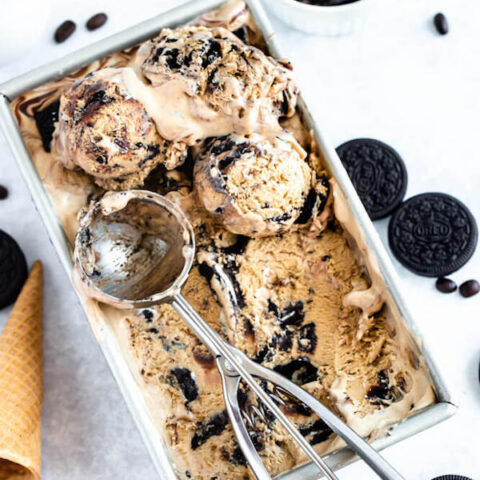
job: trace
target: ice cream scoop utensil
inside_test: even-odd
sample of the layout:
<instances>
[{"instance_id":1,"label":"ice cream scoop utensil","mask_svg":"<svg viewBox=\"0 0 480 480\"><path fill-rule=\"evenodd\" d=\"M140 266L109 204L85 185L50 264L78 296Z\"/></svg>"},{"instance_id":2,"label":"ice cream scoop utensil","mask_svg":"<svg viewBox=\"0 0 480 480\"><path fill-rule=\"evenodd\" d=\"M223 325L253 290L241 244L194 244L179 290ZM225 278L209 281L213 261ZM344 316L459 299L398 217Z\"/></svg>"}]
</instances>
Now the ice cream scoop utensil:
<instances>
[{"instance_id":1,"label":"ice cream scoop utensil","mask_svg":"<svg viewBox=\"0 0 480 480\"><path fill-rule=\"evenodd\" d=\"M278 392L283 392L305 404L354 449L383 480L403 480L400 475L367 443L314 397L283 376L252 361L241 351L225 342L222 337L205 322L182 295L180 290L187 278L194 259L195 245L193 229L180 208L166 198L148 191L133 190L122 192L108 192L98 201L92 204L81 220L75 243L75 261L81 278L87 289L89 296L121 308L144 308L163 303L170 303L196 335L215 356L222 381L227 410L240 447L257 479L267 480L271 478L255 448L243 419L244 415L237 400L240 381L244 381L256 395L262 409L268 409L327 478L333 480L338 479L325 462L282 411L278 395L273 396L263 389L258 381L264 380L276 386Z\"/></svg>"}]
</instances>

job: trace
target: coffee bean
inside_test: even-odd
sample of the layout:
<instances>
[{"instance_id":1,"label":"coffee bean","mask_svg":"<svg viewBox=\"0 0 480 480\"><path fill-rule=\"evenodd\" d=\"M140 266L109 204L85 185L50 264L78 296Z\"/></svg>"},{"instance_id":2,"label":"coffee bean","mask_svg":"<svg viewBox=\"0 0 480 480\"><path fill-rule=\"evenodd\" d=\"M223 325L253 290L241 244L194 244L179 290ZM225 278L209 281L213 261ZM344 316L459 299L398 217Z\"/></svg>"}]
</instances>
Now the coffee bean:
<instances>
[{"instance_id":1,"label":"coffee bean","mask_svg":"<svg viewBox=\"0 0 480 480\"><path fill-rule=\"evenodd\" d=\"M459 290L460 294L464 297L466 298L471 297L479 293L480 291L480 283L476 280L471 279L465 282L460 285Z\"/></svg>"},{"instance_id":2,"label":"coffee bean","mask_svg":"<svg viewBox=\"0 0 480 480\"><path fill-rule=\"evenodd\" d=\"M448 33L449 29L448 23L447 19L443 13L437 13L434 17L434 24L436 29L438 33L442 35L446 35Z\"/></svg>"},{"instance_id":3,"label":"coffee bean","mask_svg":"<svg viewBox=\"0 0 480 480\"><path fill-rule=\"evenodd\" d=\"M8 193L9 193L7 188L1 185L0 186L0 200L2 200L8 197Z\"/></svg>"},{"instance_id":4,"label":"coffee bean","mask_svg":"<svg viewBox=\"0 0 480 480\"><path fill-rule=\"evenodd\" d=\"M98 13L90 18L87 22L86 24L86 28L90 31L96 30L97 29L103 26L106 22L108 18L106 14L104 13Z\"/></svg>"},{"instance_id":5,"label":"coffee bean","mask_svg":"<svg viewBox=\"0 0 480 480\"><path fill-rule=\"evenodd\" d=\"M54 38L57 43L61 43L68 39L74 32L76 28L76 24L72 21L71 20L67 20L61 24L57 29L54 34Z\"/></svg>"},{"instance_id":6,"label":"coffee bean","mask_svg":"<svg viewBox=\"0 0 480 480\"><path fill-rule=\"evenodd\" d=\"M443 277L439 277L436 282L436 289L443 293L451 293L457 290L457 286L455 282L453 280Z\"/></svg>"}]
</instances>

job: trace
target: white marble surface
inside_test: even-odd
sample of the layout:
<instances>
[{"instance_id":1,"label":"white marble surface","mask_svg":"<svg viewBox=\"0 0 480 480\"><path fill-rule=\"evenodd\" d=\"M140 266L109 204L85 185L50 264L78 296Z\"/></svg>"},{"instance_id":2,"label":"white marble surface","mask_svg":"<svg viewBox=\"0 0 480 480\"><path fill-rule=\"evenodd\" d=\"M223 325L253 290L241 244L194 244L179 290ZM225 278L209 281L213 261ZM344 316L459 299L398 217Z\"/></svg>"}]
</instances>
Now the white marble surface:
<instances>
[{"instance_id":1,"label":"white marble surface","mask_svg":"<svg viewBox=\"0 0 480 480\"><path fill-rule=\"evenodd\" d=\"M410 179L407 196L426 191L444 191L459 197L469 206L480 222L480 158L478 134L480 114L480 4L475 0L452 2L445 0L382 0L377 5L364 29L347 38L317 38L293 31L273 18L284 50L294 63L296 75L313 111L334 146L353 137L369 136L381 139L397 148L407 164ZM0 134L0 182L10 189L10 198L0 203L0 227L14 236L23 247L29 263L40 257L45 263L45 395L43 433L43 473L46 480L155 479L156 475L139 435L91 333L65 273L60 264L4 140ZM466 300L455 294L448 296L435 291L432 280L415 276L396 263L403 289L422 332L429 341L436 360L456 395L461 408L454 418L386 450L385 455L409 480L427 480L441 474L456 473L479 479L480 385L478 379L478 366L480 358L480 296ZM0 69L0 82L135 23L178 3L174 0L85 0L81 2L54 0L47 33L38 39L35 49L15 63ZM54 45L51 39L54 28L67 17L80 25L75 35L62 45ZM430 18L438 11L444 11L449 19L452 33L442 38L433 31ZM375 477L365 466L358 463L339 472L340 479L366 480ZM94 33L87 33L83 25L90 15L103 10L111 16L106 26ZM458 282L480 275L480 248L468 265L452 276ZM386 220L375 223L385 242ZM0 311L0 327L4 325L8 310ZM270 8L276 0L263 0Z\"/></svg>"}]
</instances>

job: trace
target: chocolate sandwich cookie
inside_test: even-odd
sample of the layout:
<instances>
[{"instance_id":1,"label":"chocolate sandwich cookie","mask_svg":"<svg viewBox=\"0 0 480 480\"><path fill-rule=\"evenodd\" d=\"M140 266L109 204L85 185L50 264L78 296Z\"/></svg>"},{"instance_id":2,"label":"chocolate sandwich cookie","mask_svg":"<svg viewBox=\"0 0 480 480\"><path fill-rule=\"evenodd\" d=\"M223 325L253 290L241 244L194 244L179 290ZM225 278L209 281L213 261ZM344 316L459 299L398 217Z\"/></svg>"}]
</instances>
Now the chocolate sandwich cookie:
<instances>
[{"instance_id":1,"label":"chocolate sandwich cookie","mask_svg":"<svg viewBox=\"0 0 480 480\"><path fill-rule=\"evenodd\" d=\"M0 229L0 309L12 304L16 299L20 291L28 276L28 270L24 254L15 240L5 232Z\"/></svg>"},{"instance_id":2,"label":"chocolate sandwich cookie","mask_svg":"<svg viewBox=\"0 0 480 480\"><path fill-rule=\"evenodd\" d=\"M420 275L431 277L445 276L459 269L470 259L473 254L477 243L478 233L476 222L467 207L457 199L449 195L441 193L425 193L413 197L404 202L390 220L388 235L390 247L396 258L407 268Z\"/></svg>"},{"instance_id":3,"label":"chocolate sandwich cookie","mask_svg":"<svg viewBox=\"0 0 480 480\"><path fill-rule=\"evenodd\" d=\"M468 477L458 475L448 474L450 475L445 475L437 477L431 480L473 480Z\"/></svg>"},{"instance_id":4,"label":"chocolate sandwich cookie","mask_svg":"<svg viewBox=\"0 0 480 480\"><path fill-rule=\"evenodd\" d=\"M407 172L403 161L398 153L391 147L381 141L365 138L360 138L349 141L339 146L337 152L357 192L371 219L376 221L389 215L399 206L403 199L407 188Z\"/></svg>"}]
</instances>

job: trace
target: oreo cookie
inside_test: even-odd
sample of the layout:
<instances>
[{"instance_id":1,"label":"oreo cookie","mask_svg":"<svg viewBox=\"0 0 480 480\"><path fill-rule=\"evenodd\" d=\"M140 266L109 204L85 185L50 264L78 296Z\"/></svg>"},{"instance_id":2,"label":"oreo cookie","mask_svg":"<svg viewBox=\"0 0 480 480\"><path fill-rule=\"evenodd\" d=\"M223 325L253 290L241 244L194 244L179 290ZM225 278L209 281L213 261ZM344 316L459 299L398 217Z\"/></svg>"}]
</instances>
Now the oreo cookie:
<instances>
[{"instance_id":1,"label":"oreo cookie","mask_svg":"<svg viewBox=\"0 0 480 480\"><path fill-rule=\"evenodd\" d=\"M459 475L451 474L447 474L449 475L444 475L437 477L431 480L472 480L471 478Z\"/></svg>"},{"instance_id":2,"label":"oreo cookie","mask_svg":"<svg viewBox=\"0 0 480 480\"><path fill-rule=\"evenodd\" d=\"M392 217L389 224L388 237L391 250L397 259L407 268L417 274L430 277L445 276L459 269L470 259L473 254L477 243L478 233L476 222L467 207L457 199L449 195L441 193L425 193L413 197L404 202Z\"/></svg>"},{"instance_id":3,"label":"oreo cookie","mask_svg":"<svg viewBox=\"0 0 480 480\"><path fill-rule=\"evenodd\" d=\"M5 232L0 229L0 309L12 304L16 299L22 288L28 276L28 270L24 254L15 240Z\"/></svg>"},{"instance_id":4,"label":"oreo cookie","mask_svg":"<svg viewBox=\"0 0 480 480\"><path fill-rule=\"evenodd\" d=\"M349 141L339 146L337 152L364 206L372 220L378 220L391 214L400 204L404 198L407 186L407 174L405 165L399 154L391 147L381 141L365 138L360 138Z\"/></svg>"}]
</instances>

